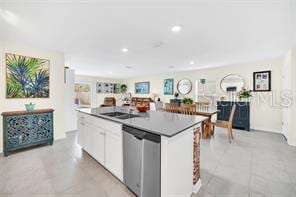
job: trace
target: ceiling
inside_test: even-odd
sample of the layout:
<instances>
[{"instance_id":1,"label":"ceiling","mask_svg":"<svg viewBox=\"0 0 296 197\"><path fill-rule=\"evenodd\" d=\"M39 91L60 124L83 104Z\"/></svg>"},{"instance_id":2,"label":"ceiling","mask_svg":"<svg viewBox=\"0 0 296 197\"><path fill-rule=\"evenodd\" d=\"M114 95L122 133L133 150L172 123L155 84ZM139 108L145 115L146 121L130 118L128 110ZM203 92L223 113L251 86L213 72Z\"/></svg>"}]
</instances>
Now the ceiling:
<instances>
[{"instance_id":1,"label":"ceiling","mask_svg":"<svg viewBox=\"0 0 296 197\"><path fill-rule=\"evenodd\" d=\"M290 0L197 0L193 1L179 0L112 0L105 1L83 0L0 0L0 38L4 40L19 42L56 50L64 52L67 65L75 69L77 74L82 74L115 78L126 78L135 76L195 69L283 57L291 46L292 24L292 8ZM172 32L171 28L176 25L182 26L181 32ZM121 48L129 48L127 53L122 52ZM195 64L188 64L193 60Z\"/></svg>"}]
</instances>

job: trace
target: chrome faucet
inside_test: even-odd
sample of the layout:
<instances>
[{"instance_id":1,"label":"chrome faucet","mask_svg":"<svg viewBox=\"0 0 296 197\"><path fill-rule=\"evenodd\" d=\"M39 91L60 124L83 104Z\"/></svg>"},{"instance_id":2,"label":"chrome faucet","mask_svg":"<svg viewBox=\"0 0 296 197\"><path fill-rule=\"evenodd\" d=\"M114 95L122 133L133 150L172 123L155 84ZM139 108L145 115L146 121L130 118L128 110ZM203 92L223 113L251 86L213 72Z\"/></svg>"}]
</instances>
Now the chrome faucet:
<instances>
[{"instance_id":1,"label":"chrome faucet","mask_svg":"<svg viewBox=\"0 0 296 197\"><path fill-rule=\"evenodd\" d=\"M135 109L130 108L129 111L129 115L131 115L134 110Z\"/></svg>"}]
</instances>

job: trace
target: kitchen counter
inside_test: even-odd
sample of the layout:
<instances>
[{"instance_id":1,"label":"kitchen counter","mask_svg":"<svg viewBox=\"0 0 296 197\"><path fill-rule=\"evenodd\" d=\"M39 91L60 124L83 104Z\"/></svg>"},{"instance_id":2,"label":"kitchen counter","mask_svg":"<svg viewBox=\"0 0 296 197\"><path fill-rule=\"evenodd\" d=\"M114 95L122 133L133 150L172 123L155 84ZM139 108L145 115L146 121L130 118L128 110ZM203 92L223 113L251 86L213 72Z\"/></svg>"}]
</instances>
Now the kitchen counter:
<instances>
[{"instance_id":1,"label":"kitchen counter","mask_svg":"<svg viewBox=\"0 0 296 197\"><path fill-rule=\"evenodd\" d=\"M131 107L103 107L99 108L90 108L78 109L78 144L90 155L115 176L132 191L141 197L164 197L175 196L190 197L192 193L197 193L201 187L200 172L200 139L202 127L201 122L207 119L205 116L194 116L158 111L149 111L144 113L140 113L135 110L130 112Z\"/></svg>"},{"instance_id":2,"label":"kitchen counter","mask_svg":"<svg viewBox=\"0 0 296 197\"><path fill-rule=\"evenodd\" d=\"M198 124L207 119L206 117L202 116L193 116L173 113L160 111L148 111L144 113L140 113L136 111L134 111L131 113L140 116L123 120L115 117L110 117L102 114L112 112L119 112L128 113L130 108L130 107L117 107L86 108L82 108L77 110L77 111L88 114L94 116L110 120L119 123L143 130L152 133L163 136L170 137L174 136L183 131Z\"/></svg>"}]
</instances>

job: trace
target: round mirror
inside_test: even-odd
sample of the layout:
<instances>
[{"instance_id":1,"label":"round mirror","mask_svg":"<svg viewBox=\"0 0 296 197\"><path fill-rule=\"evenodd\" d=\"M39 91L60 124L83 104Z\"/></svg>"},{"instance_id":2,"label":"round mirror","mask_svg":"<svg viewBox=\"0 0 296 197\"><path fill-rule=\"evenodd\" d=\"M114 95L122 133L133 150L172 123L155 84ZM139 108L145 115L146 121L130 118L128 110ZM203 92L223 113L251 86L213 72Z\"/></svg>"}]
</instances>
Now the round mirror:
<instances>
[{"instance_id":1,"label":"round mirror","mask_svg":"<svg viewBox=\"0 0 296 197\"><path fill-rule=\"evenodd\" d=\"M225 92L237 92L241 90L244 86L245 85L244 80L240 75L232 74L226 76L221 80L220 85L221 89Z\"/></svg>"},{"instance_id":2,"label":"round mirror","mask_svg":"<svg viewBox=\"0 0 296 197\"><path fill-rule=\"evenodd\" d=\"M188 79L183 79L179 81L177 85L177 89L180 94L185 95L190 93L192 89L192 82Z\"/></svg>"}]
</instances>

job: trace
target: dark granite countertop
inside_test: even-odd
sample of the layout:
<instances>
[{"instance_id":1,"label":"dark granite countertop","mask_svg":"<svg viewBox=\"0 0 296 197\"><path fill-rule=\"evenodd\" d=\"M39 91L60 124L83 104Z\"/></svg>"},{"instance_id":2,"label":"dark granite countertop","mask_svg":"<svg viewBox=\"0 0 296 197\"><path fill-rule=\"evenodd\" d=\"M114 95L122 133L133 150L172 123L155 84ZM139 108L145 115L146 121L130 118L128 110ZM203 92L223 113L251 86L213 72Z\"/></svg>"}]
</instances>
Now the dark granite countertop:
<instances>
[{"instance_id":1,"label":"dark granite countertop","mask_svg":"<svg viewBox=\"0 0 296 197\"><path fill-rule=\"evenodd\" d=\"M116 122L136 128L149 132L156 134L161 135L168 137L171 137L207 119L206 117L202 116L193 116L173 113L160 111L148 111L144 113L140 113L135 110L131 113L140 116L124 120L113 117L111 117L101 114L112 112L121 112L128 113L130 108L128 107L117 107L86 108L81 108L76 111L84 113L101 118L107 119Z\"/></svg>"}]
</instances>

